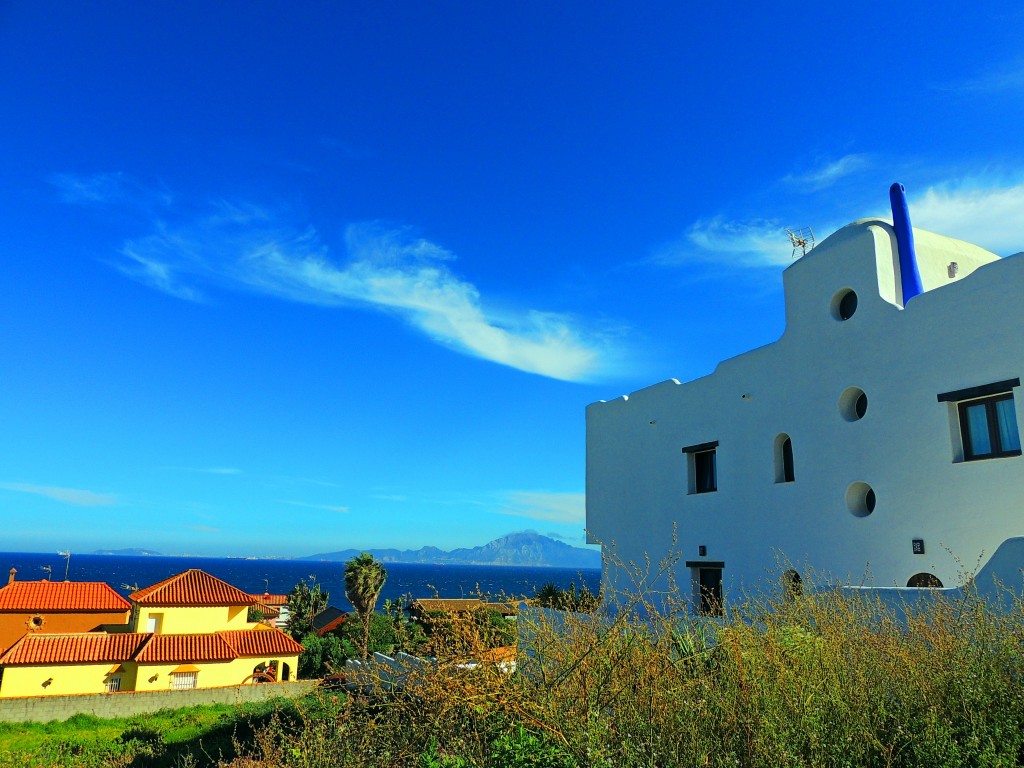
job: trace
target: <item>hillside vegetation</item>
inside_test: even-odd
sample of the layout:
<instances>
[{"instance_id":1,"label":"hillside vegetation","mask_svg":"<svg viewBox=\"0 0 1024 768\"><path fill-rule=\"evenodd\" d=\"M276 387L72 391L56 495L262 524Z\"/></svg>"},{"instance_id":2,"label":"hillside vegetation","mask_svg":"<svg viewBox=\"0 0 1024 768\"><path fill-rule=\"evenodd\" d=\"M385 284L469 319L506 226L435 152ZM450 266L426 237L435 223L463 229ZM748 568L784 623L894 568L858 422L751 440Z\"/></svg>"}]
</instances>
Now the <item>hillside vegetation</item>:
<instances>
[{"instance_id":1,"label":"hillside vegetation","mask_svg":"<svg viewBox=\"0 0 1024 768\"><path fill-rule=\"evenodd\" d=\"M996 612L971 593L953 602L937 596L917 609L895 611L872 599L825 590L738 605L724 620L698 623L685 619L678 595L632 595L616 618L548 610L521 613L519 669L512 675L487 662L470 669L457 662L486 658L488 626L453 616L432 638L439 662L410 677L402 691L378 688L351 693L323 690L290 706L228 721L238 730L229 749L212 750L195 738L189 750L137 752L133 758L108 751L106 764L87 751L72 754L80 736L58 732L54 747L33 746L23 761L8 750L9 765L218 765L232 768L402 766L413 768L464 768L684 766L921 766L1014 766L1024 764L1024 613L1020 600L1007 595L1009 611Z\"/></svg>"}]
</instances>

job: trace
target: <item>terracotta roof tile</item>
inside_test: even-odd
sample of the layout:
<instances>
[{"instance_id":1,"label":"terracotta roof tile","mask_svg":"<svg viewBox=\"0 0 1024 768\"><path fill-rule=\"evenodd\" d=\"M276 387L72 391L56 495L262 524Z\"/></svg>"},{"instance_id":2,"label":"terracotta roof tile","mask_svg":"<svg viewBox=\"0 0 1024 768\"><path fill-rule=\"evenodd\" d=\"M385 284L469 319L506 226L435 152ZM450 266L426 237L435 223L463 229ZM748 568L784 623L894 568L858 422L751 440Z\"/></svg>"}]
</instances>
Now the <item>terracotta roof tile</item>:
<instances>
[{"instance_id":1,"label":"terracotta roof tile","mask_svg":"<svg viewBox=\"0 0 1024 768\"><path fill-rule=\"evenodd\" d=\"M253 608L259 611L262 615L264 619L275 619L279 618L281 612L279 608L258 601L254 603Z\"/></svg>"},{"instance_id":2,"label":"terracotta roof tile","mask_svg":"<svg viewBox=\"0 0 1024 768\"><path fill-rule=\"evenodd\" d=\"M15 581L0 588L0 611L102 611L107 612L131 610L131 605L105 582L83 582Z\"/></svg>"},{"instance_id":3,"label":"terracotta roof tile","mask_svg":"<svg viewBox=\"0 0 1024 768\"><path fill-rule=\"evenodd\" d=\"M53 663L119 662L129 660L145 642L149 635L142 633L77 633L73 634L33 634L24 636L0 658L0 665L8 666Z\"/></svg>"},{"instance_id":4,"label":"terracotta roof tile","mask_svg":"<svg viewBox=\"0 0 1024 768\"><path fill-rule=\"evenodd\" d=\"M208 634L174 634L168 635L154 634L151 640L132 659L142 663L167 662L192 662L227 661L236 658L236 652L216 633Z\"/></svg>"},{"instance_id":5,"label":"terracotta roof tile","mask_svg":"<svg viewBox=\"0 0 1024 768\"><path fill-rule=\"evenodd\" d=\"M262 629L222 631L218 633L235 652L239 656L293 655L302 653L304 647L280 630L276 629L266 628Z\"/></svg>"},{"instance_id":6,"label":"terracotta roof tile","mask_svg":"<svg viewBox=\"0 0 1024 768\"><path fill-rule=\"evenodd\" d=\"M264 593L261 595L257 594L251 595L254 600L266 605L282 606L288 603L288 594L276 594Z\"/></svg>"},{"instance_id":7,"label":"terracotta roof tile","mask_svg":"<svg viewBox=\"0 0 1024 768\"><path fill-rule=\"evenodd\" d=\"M252 596L201 570L191 569L150 586L142 589L130 595L130 599L141 605L168 606L230 606L251 605L255 602Z\"/></svg>"}]
</instances>

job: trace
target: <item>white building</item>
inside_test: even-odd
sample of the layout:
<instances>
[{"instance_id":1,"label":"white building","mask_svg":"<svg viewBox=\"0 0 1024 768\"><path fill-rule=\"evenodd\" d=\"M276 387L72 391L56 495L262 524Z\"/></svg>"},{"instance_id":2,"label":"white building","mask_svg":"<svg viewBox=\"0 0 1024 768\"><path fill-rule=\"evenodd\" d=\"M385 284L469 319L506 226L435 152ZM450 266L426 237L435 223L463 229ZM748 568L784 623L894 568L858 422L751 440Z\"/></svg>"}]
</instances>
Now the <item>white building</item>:
<instances>
[{"instance_id":1,"label":"white building","mask_svg":"<svg viewBox=\"0 0 1024 768\"><path fill-rule=\"evenodd\" d=\"M888 587L963 586L966 572L999 562L999 577L1019 591L1024 560L1024 526L1024 458L1020 457L1021 377L1024 372L1024 252L1004 259L969 243L913 229L922 292L904 305L898 242L893 225L881 220L864 220L845 226L784 271L786 330L778 341L721 363L713 374L687 383L671 380L587 408L587 535L622 562L659 562L670 550L674 527L678 531L676 581L692 595L694 610L716 613L722 598L808 573L843 584ZM604 588L614 590L622 571L606 563Z\"/></svg>"}]
</instances>

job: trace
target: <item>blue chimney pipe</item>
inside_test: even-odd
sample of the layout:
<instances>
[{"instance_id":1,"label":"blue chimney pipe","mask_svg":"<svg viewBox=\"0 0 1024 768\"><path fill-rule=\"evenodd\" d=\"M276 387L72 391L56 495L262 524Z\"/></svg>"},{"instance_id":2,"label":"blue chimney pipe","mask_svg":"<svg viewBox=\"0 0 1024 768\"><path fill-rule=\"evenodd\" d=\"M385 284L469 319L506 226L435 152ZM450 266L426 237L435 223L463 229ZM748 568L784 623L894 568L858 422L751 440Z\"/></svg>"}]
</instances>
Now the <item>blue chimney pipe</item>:
<instances>
[{"instance_id":1,"label":"blue chimney pipe","mask_svg":"<svg viewBox=\"0 0 1024 768\"><path fill-rule=\"evenodd\" d=\"M897 242L903 303L904 308L911 298L924 292L917 263L913 234L904 186L898 182L892 184L889 191L893 220L893 224Z\"/></svg>"}]
</instances>

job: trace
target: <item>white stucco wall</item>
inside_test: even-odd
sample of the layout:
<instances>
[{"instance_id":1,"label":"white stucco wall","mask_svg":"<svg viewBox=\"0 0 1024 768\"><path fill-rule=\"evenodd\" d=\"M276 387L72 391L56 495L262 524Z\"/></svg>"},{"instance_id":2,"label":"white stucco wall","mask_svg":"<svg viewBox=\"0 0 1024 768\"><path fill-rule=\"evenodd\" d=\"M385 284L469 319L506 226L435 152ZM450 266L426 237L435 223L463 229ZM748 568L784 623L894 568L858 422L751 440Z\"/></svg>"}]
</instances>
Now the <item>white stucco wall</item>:
<instances>
[{"instance_id":1,"label":"white stucco wall","mask_svg":"<svg viewBox=\"0 0 1024 768\"><path fill-rule=\"evenodd\" d=\"M779 573L781 560L838 582L904 586L914 573L932 572L948 587L961 585L964 571L984 564L1004 540L1024 534L1024 457L963 462L955 404L937 402L937 394L1024 377L1024 254L1002 259L975 246L919 230L914 231L924 292L902 309L893 228L879 220L863 220L843 228L785 271L786 331L777 342L721 363L712 375L684 384L671 380L587 409L587 525L590 538L624 562L660 561L670 547L673 525L678 530L678 582L688 590L692 574L685 561L724 561L723 580L727 594L756 587ZM686 446L717 440L717 492L688 494ZM870 484L878 498L875 510L863 518L850 513L846 503L847 487L856 480ZM780 432L791 436L796 482L776 483L774 443ZM845 388L856 386L868 395L865 418L850 423L841 416L837 404ZM832 315L833 296L849 287L859 295L856 313L845 322ZM1020 387L1014 390L1019 429L1024 408ZM911 539L924 539L926 554L913 555ZM616 571L606 569L606 586L613 586ZM958 263L956 277L949 277L949 263ZM708 548L705 558L698 557L698 545Z\"/></svg>"}]
</instances>

